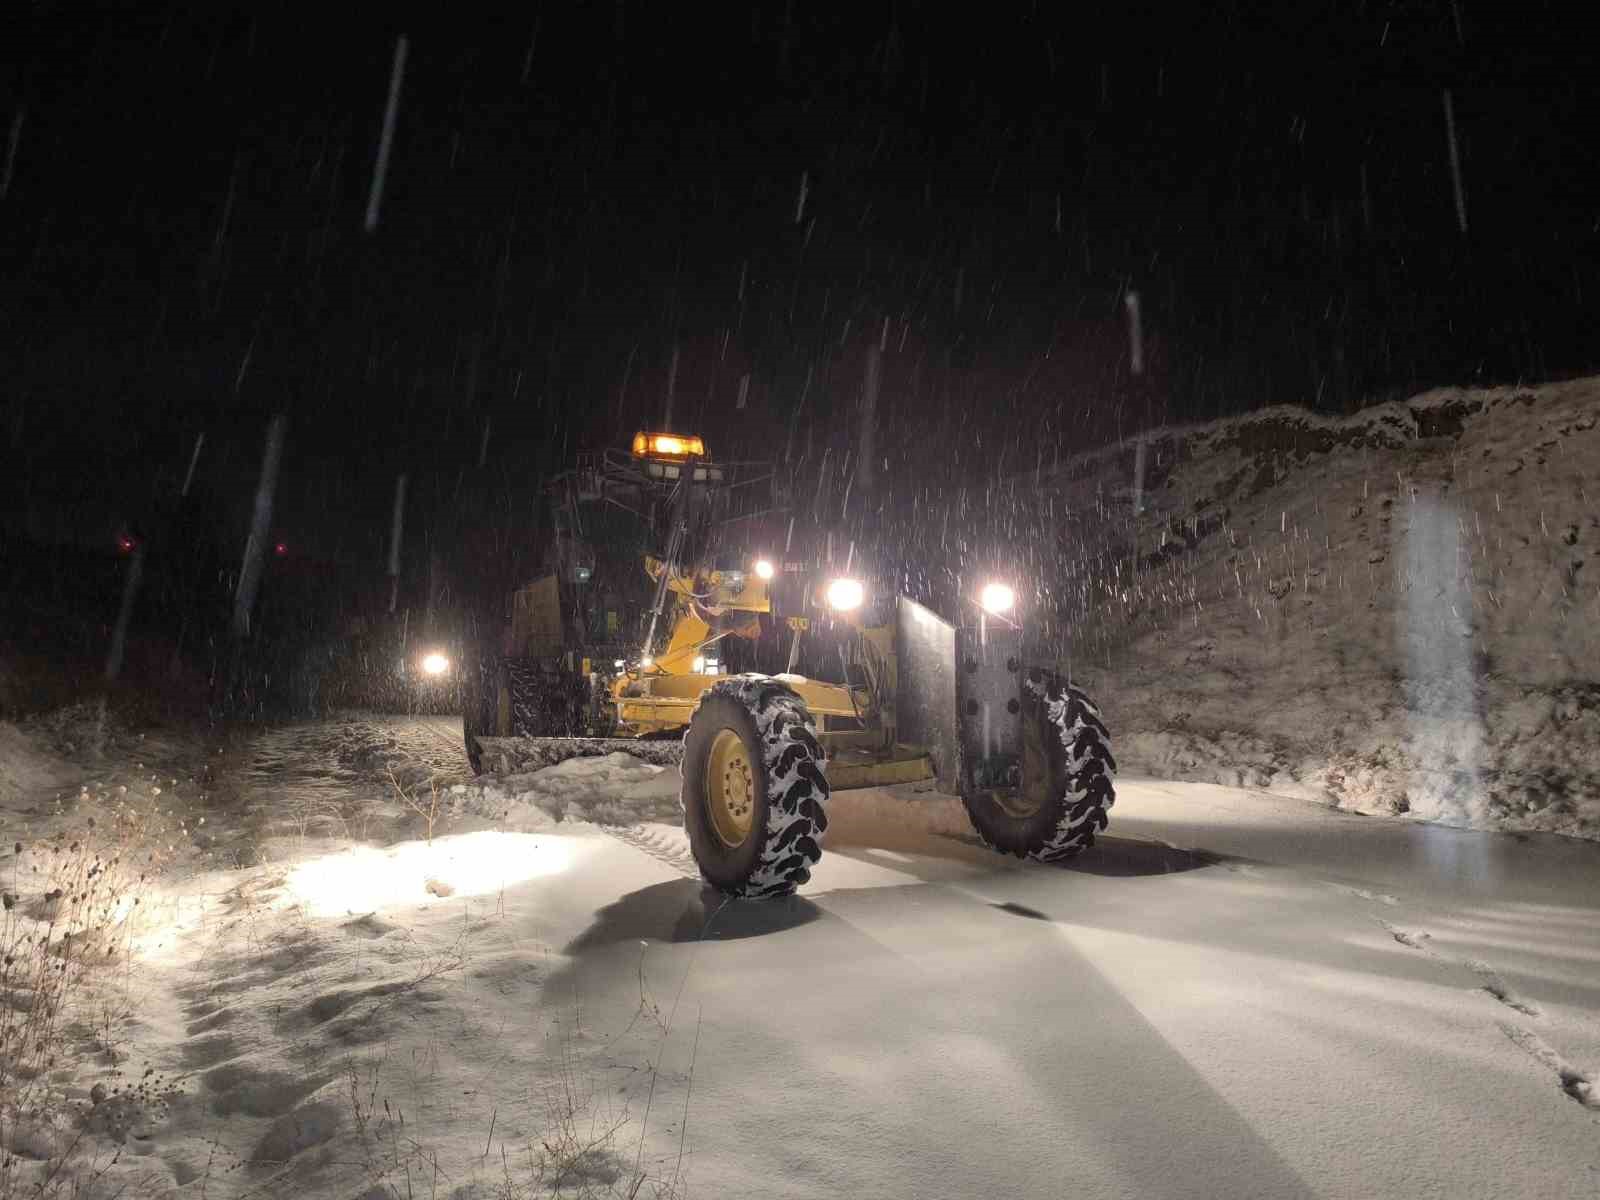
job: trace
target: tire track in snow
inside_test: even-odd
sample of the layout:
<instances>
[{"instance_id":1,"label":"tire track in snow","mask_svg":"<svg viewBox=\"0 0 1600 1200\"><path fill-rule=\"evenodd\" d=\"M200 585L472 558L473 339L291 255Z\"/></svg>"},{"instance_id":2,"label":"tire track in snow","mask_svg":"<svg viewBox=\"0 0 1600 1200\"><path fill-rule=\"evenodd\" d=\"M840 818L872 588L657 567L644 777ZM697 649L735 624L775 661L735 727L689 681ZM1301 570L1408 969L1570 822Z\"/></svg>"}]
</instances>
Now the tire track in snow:
<instances>
[{"instance_id":1,"label":"tire track in snow","mask_svg":"<svg viewBox=\"0 0 1600 1200\"><path fill-rule=\"evenodd\" d=\"M686 833L663 825L636 824L625 826L597 823L596 827L609 836L644 853L662 863L684 877L696 881L702 878L690 850ZM454 740L446 737L434 724L419 719L416 724L433 742L455 752L458 748Z\"/></svg>"},{"instance_id":2,"label":"tire track in snow","mask_svg":"<svg viewBox=\"0 0 1600 1200\"><path fill-rule=\"evenodd\" d=\"M672 831L668 827L640 824L621 826L597 823L596 827L608 835L656 859L687 878L699 880L700 874L688 847L687 836L681 831ZM436 744L446 745L453 751L458 749L453 739L449 739L434 725L419 721L419 725Z\"/></svg>"},{"instance_id":3,"label":"tire track in snow","mask_svg":"<svg viewBox=\"0 0 1600 1200\"><path fill-rule=\"evenodd\" d=\"M603 832L663 863L685 877L698 882L702 877L690 851L686 832L661 825L649 826L645 825L619 826L599 825Z\"/></svg>"},{"instance_id":4,"label":"tire track in snow","mask_svg":"<svg viewBox=\"0 0 1600 1200\"><path fill-rule=\"evenodd\" d=\"M440 718L422 717L410 718L408 725L401 727L399 732L419 731L426 741L438 747L447 756L445 762L453 761L456 765L456 774L465 779L472 777L466 757L464 743L460 735L448 735L436 723ZM444 765L437 760L430 760L421 764L437 771ZM450 775L448 769L442 774Z\"/></svg>"},{"instance_id":5,"label":"tire track in snow","mask_svg":"<svg viewBox=\"0 0 1600 1200\"><path fill-rule=\"evenodd\" d=\"M459 753L465 759L464 745L460 745L453 739L449 738L426 718L416 718L416 727L425 735L426 739L443 749L447 749L453 753Z\"/></svg>"}]
</instances>

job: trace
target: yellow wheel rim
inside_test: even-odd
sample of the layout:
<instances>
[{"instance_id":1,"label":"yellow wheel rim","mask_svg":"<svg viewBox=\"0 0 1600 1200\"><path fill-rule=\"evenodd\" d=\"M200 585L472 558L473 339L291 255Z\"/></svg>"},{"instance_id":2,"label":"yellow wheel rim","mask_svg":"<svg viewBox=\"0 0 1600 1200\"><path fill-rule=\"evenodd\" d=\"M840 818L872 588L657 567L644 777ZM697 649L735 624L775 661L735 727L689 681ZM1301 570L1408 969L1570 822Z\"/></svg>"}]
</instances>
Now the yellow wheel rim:
<instances>
[{"instance_id":1,"label":"yellow wheel rim","mask_svg":"<svg viewBox=\"0 0 1600 1200\"><path fill-rule=\"evenodd\" d=\"M730 848L739 847L748 837L753 825L756 797L755 770L744 742L735 729L725 728L714 737L708 761L705 787L707 808L713 828L720 840Z\"/></svg>"}]
</instances>

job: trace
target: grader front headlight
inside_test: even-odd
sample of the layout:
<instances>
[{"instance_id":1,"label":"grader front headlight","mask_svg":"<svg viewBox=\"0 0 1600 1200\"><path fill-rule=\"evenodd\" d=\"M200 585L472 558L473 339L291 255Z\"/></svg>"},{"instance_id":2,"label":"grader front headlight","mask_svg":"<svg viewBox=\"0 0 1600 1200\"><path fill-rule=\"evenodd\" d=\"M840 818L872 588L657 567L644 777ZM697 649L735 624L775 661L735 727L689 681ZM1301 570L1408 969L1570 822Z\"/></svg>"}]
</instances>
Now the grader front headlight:
<instances>
[{"instance_id":1,"label":"grader front headlight","mask_svg":"<svg viewBox=\"0 0 1600 1200\"><path fill-rule=\"evenodd\" d=\"M775 571L774 566L770 560L763 558L756 560L753 565L754 572L761 581L768 581L773 578Z\"/></svg>"},{"instance_id":2,"label":"grader front headlight","mask_svg":"<svg viewBox=\"0 0 1600 1200\"><path fill-rule=\"evenodd\" d=\"M1013 588L1003 582L991 582L984 585L979 595L979 604L987 612L998 615L1008 612L1014 607L1016 598Z\"/></svg>"},{"instance_id":3,"label":"grader front headlight","mask_svg":"<svg viewBox=\"0 0 1600 1200\"><path fill-rule=\"evenodd\" d=\"M860 581L849 578L836 578L828 584L825 595L828 606L835 611L842 612L851 611L860 607L864 600L864 587Z\"/></svg>"}]
</instances>

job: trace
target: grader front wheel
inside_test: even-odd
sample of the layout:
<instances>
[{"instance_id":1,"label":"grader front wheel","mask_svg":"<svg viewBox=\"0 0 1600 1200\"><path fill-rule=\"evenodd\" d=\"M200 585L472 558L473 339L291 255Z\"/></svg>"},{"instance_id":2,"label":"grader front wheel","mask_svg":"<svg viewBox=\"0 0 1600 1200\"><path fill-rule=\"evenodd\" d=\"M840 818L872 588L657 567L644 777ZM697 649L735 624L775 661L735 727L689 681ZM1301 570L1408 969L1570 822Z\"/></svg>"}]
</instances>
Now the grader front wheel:
<instances>
[{"instance_id":1,"label":"grader front wheel","mask_svg":"<svg viewBox=\"0 0 1600 1200\"><path fill-rule=\"evenodd\" d=\"M810 878L810 868L820 859L829 789L823 770L824 758L803 700L785 685L766 676L736 676L709 688L697 706L685 735L680 800L693 855L706 881L729 896L762 898L786 895Z\"/></svg>"},{"instance_id":2,"label":"grader front wheel","mask_svg":"<svg viewBox=\"0 0 1600 1200\"><path fill-rule=\"evenodd\" d=\"M987 844L999 851L1046 862L1062 861L1091 846L1108 822L1107 811L1114 802L1113 776L1116 770L1108 733L1096 706L1083 691L1053 675L1043 673L1023 684L1023 743L1022 786L1014 791L972 790L962 797L973 826Z\"/></svg>"},{"instance_id":3,"label":"grader front wheel","mask_svg":"<svg viewBox=\"0 0 1600 1200\"><path fill-rule=\"evenodd\" d=\"M724 728L717 733L710 749L706 783L707 813L714 830L725 846L736 849L748 838L753 823L756 788L755 773L758 768L752 766L752 758L740 734L732 728Z\"/></svg>"}]
</instances>

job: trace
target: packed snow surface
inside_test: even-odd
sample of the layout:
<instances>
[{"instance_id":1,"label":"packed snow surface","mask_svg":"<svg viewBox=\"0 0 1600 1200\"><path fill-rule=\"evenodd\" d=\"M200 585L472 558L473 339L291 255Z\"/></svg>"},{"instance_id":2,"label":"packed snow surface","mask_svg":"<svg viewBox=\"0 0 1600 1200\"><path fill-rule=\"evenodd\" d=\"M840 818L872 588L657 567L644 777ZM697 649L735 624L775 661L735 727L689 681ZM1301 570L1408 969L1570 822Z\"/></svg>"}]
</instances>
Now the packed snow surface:
<instances>
[{"instance_id":1,"label":"packed snow surface","mask_svg":"<svg viewBox=\"0 0 1600 1200\"><path fill-rule=\"evenodd\" d=\"M120 802L164 811L169 867L143 889L144 936L95 993L131 1001L111 1045L57 1069L58 1086L78 1106L24 1129L18 1171L70 1180L81 1195L323 1198L605 1196L1563 1196L1592 1194L1600 1169L1600 845L1551 835L1494 833L1345 812L1244 788L1123 778L1108 837L1064 870L1002 859L977 846L954 799L914 789L835 794L829 843L811 883L784 902L729 902L700 888L672 807L676 772L609 759L577 760L518 779L447 776L450 723L370 716L266 730L209 778L122 742L75 788L11 802L0 877L26 892L40 838ZM135 1094L146 1069L165 1082L159 1103ZM30 893L15 911L44 915Z\"/></svg>"}]
</instances>

